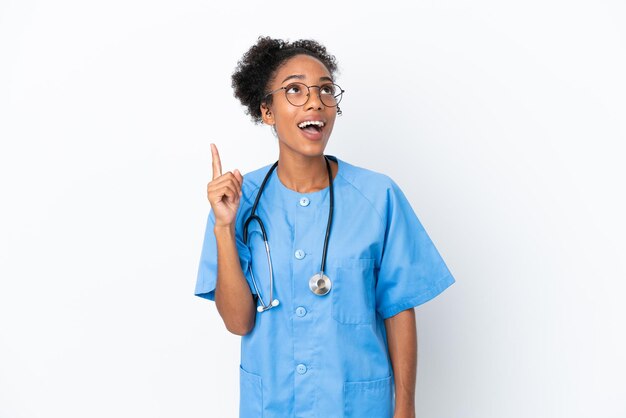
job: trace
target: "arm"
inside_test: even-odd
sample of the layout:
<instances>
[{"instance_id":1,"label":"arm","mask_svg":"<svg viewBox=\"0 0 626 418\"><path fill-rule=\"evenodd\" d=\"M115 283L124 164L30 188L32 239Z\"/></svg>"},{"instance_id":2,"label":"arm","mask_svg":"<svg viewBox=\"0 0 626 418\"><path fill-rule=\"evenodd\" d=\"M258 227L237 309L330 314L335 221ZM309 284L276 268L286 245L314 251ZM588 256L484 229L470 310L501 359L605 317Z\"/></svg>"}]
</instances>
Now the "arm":
<instances>
[{"instance_id":1,"label":"arm","mask_svg":"<svg viewBox=\"0 0 626 418\"><path fill-rule=\"evenodd\" d=\"M415 314L412 308L403 311L392 317L385 319L385 324L387 335L390 357L394 375L396 399L394 418L415 418L415 393L417 358L417 340Z\"/></svg>"},{"instance_id":2,"label":"arm","mask_svg":"<svg viewBox=\"0 0 626 418\"><path fill-rule=\"evenodd\" d=\"M221 226L215 225L214 230L217 244L218 260L218 269L215 293L215 301L217 309L227 329L232 333L239 335L244 335L251 331L254 326L256 313L255 302L241 267L235 240L235 230L234 225L228 226Z\"/></svg>"},{"instance_id":3,"label":"arm","mask_svg":"<svg viewBox=\"0 0 626 418\"><path fill-rule=\"evenodd\" d=\"M217 277L215 291L215 302L219 313L229 331L238 335L245 335L254 327L256 311L253 297L242 270L236 245L235 225L237 213L240 201L243 178L238 170L222 174L221 162L216 146L211 143L213 172L213 178L207 187L207 195L215 215L214 231L217 245Z\"/></svg>"}]
</instances>

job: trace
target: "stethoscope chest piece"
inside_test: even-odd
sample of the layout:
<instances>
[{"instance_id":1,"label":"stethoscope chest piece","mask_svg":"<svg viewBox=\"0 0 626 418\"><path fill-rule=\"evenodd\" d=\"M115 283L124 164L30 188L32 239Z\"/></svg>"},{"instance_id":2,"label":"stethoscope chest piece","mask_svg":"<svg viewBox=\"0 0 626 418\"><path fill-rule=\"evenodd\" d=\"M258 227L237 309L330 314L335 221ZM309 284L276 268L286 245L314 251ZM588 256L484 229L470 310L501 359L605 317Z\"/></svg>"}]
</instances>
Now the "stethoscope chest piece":
<instances>
[{"instance_id":1,"label":"stethoscope chest piece","mask_svg":"<svg viewBox=\"0 0 626 418\"><path fill-rule=\"evenodd\" d=\"M317 273L311 277L309 281L309 287L312 292L317 295L322 296L327 294L331 291L332 284L331 280L325 274L321 273Z\"/></svg>"}]
</instances>

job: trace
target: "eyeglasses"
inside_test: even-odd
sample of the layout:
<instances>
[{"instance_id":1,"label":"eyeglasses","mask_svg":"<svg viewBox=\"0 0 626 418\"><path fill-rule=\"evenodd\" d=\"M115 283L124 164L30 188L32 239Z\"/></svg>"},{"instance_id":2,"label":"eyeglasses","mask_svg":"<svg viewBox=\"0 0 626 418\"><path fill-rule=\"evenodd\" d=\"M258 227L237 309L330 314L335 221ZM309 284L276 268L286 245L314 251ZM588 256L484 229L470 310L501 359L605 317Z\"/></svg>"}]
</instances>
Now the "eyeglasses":
<instances>
[{"instance_id":1,"label":"eyeglasses","mask_svg":"<svg viewBox=\"0 0 626 418\"><path fill-rule=\"evenodd\" d=\"M273 94L283 89L288 102L294 106L298 107L303 106L308 102L310 95L310 89L314 87L318 88L320 100L325 106L334 107L338 105L342 98L342 96L345 91L339 85L332 83L324 84L320 86L307 86L305 83L295 82L267 93L263 98L264 99Z\"/></svg>"}]
</instances>

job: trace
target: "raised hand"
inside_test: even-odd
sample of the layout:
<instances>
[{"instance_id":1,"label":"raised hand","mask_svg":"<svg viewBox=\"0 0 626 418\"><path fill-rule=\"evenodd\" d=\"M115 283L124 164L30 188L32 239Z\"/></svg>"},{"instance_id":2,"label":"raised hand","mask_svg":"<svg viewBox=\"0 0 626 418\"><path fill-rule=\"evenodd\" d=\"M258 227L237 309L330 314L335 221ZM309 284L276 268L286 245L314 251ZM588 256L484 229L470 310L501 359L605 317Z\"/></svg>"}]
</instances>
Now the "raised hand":
<instances>
[{"instance_id":1,"label":"raised hand","mask_svg":"<svg viewBox=\"0 0 626 418\"><path fill-rule=\"evenodd\" d=\"M243 177L240 172L236 169L232 172L227 172L222 174L221 162L217 148L215 144L211 144L213 176L212 180L207 184L207 196L213 210L215 217L215 227L230 226L234 226L234 224L242 193L241 188L243 181Z\"/></svg>"}]
</instances>

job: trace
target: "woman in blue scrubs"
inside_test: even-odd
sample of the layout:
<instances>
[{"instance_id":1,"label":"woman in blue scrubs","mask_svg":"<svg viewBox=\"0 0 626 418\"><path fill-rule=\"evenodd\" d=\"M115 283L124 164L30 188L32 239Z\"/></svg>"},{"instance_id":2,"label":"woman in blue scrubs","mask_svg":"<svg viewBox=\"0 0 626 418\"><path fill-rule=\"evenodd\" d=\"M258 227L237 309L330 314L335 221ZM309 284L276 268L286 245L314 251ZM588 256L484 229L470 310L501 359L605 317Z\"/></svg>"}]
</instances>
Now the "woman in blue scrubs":
<instances>
[{"instance_id":1,"label":"woman in blue scrubs","mask_svg":"<svg viewBox=\"0 0 626 418\"><path fill-rule=\"evenodd\" d=\"M336 120L343 91L335 82L336 60L324 47L311 39L292 42L262 37L244 55L232 77L235 94L255 122L270 125L279 141L278 165L270 164L242 176L238 170L223 173L217 148L212 143L213 177L206 190L211 205L194 294L214 301L228 331L241 336L240 395L240 418L310 417L399 418L415 417L416 327L413 308L437 296L455 281L398 185L386 175L352 165L324 152ZM252 214L261 220L248 221ZM268 247L262 238L264 228Z\"/></svg>"}]
</instances>

